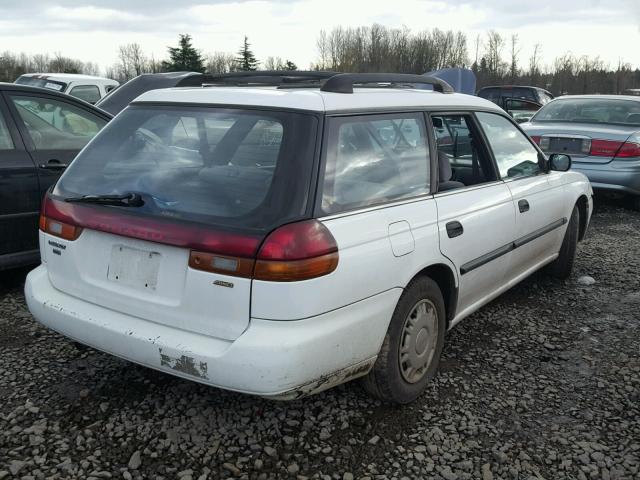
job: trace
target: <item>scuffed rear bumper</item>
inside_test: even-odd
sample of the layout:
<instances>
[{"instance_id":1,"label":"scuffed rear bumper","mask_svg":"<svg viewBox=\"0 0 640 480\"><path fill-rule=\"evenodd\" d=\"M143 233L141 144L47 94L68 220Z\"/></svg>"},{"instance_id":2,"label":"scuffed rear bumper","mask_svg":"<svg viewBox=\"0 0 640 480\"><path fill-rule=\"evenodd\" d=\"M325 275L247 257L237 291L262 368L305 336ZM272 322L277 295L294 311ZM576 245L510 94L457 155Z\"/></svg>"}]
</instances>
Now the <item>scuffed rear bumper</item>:
<instances>
[{"instance_id":1,"label":"scuffed rear bumper","mask_svg":"<svg viewBox=\"0 0 640 480\"><path fill-rule=\"evenodd\" d=\"M249 328L235 341L223 340L175 328L117 312L66 294L56 289L49 280L46 264L42 265L28 274L25 289L25 294L29 310L40 323L76 341L133 362L178 376L213 386L245 393L281 399L296 398L323 390L367 373L375 361L401 290L393 289L345 307L312 318L295 321L275 321L252 319Z\"/></svg>"},{"instance_id":2,"label":"scuffed rear bumper","mask_svg":"<svg viewBox=\"0 0 640 480\"><path fill-rule=\"evenodd\" d=\"M588 163L573 162L572 169L580 172L588 177L593 188L599 190L604 190L635 195L640 195L640 159L636 158L624 159L614 160L606 164Z\"/></svg>"}]
</instances>

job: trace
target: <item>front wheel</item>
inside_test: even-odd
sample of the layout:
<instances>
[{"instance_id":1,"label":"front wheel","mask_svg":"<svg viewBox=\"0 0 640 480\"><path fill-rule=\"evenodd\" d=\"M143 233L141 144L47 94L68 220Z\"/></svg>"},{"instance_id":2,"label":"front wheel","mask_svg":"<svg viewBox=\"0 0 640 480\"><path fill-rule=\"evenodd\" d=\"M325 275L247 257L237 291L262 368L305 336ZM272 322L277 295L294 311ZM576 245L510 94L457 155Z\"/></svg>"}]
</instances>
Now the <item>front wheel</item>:
<instances>
[{"instance_id":1,"label":"front wheel","mask_svg":"<svg viewBox=\"0 0 640 480\"><path fill-rule=\"evenodd\" d=\"M441 291L436 283L428 277L419 277L411 282L400 297L374 367L363 380L364 388L372 395L386 402L400 404L406 404L415 400L424 390L429 380L433 378L437 370L443 346L446 326L444 303Z\"/></svg>"},{"instance_id":2,"label":"front wheel","mask_svg":"<svg viewBox=\"0 0 640 480\"><path fill-rule=\"evenodd\" d=\"M580 213L577 206L574 206L558 257L549 265L548 270L549 274L559 279L565 280L570 277L575 259L579 234Z\"/></svg>"}]
</instances>

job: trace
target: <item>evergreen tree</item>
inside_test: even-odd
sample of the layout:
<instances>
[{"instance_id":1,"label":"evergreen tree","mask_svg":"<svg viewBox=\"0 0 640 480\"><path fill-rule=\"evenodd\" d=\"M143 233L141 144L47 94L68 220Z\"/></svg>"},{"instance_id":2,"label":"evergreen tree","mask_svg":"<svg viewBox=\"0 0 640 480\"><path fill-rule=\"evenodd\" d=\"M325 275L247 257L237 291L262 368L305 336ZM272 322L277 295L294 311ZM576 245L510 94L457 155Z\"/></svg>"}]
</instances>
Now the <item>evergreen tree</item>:
<instances>
[{"instance_id":1,"label":"evergreen tree","mask_svg":"<svg viewBox=\"0 0 640 480\"><path fill-rule=\"evenodd\" d=\"M256 71L259 63L250 48L247 35L245 36L243 46L239 52L236 61L237 66L239 71Z\"/></svg>"},{"instance_id":2,"label":"evergreen tree","mask_svg":"<svg viewBox=\"0 0 640 480\"><path fill-rule=\"evenodd\" d=\"M283 69L293 71L298 70L298 69L297 65L293 62L289 60L287 60Z\"/></svg>"},{"instance_id":3,"label":"evergreen tree","mask_svg":"<svg viewBox=\"0 0 640 480\"><path fill-rule=\"evenodd\" d=\"M204 72L205 70L201 53L192 46L190 34L180 34L179 45L178 47L170 47L168 48L170 60L162 62L162 67L164 71L181 71Z\"/></svg>"}]
</instances>

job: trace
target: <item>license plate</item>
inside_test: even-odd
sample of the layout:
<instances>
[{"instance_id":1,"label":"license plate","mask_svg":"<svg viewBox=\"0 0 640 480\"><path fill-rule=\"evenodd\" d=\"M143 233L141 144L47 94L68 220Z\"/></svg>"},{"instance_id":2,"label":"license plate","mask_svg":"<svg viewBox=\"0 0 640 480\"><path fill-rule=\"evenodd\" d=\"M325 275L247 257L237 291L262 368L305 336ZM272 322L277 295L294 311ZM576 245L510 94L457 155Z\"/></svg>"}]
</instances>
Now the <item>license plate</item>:
<instances>
[{"instance_id":1,"label":"license plate","mask_svg":"<svg viewBox=\"0 0 640 480\"><path fill-rule=\"evenodd\" d=\"M131 248L123 245L114 245L112 248L109 266L107 274L109 280L125 285L142 289L155 290L157 285L158 275L161 259L161 254L157 252L147 251Z\"/></svg>"}]
</instances>

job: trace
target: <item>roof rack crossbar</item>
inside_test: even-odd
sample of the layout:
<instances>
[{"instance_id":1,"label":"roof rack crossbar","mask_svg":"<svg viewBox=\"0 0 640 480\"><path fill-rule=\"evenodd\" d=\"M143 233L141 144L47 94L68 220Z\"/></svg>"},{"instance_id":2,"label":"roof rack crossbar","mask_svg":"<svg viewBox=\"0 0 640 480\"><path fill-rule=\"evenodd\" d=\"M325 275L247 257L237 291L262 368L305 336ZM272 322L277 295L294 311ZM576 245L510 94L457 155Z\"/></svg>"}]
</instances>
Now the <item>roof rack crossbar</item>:
<instances>
[{"instance_id":1,"label":"roof rack crossbar","mask_svg":"<svg viewBox=\"0 0 640 480\"><path fill-rule=\"evenodd\" d=\"M327 79L320 91L338 93L344 93L348 94L353 93L353 88L354 84L358 84L362 85L378 83L393 84L420 84L431 85L434 91L442 93L454 93L454 89L446 82L438 78L431 76L408 74L367 73L357 73L355 74L346 73L335 75Z\"/></svg>"}]
</instances>

